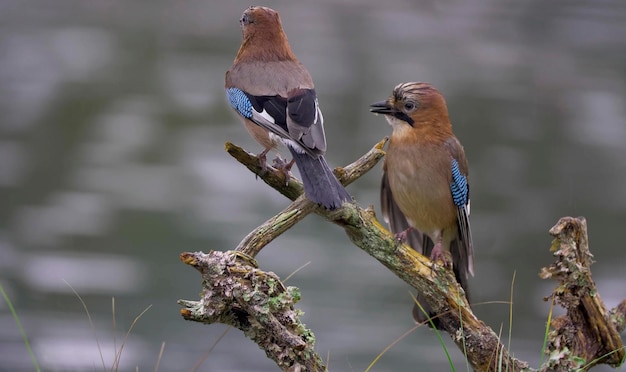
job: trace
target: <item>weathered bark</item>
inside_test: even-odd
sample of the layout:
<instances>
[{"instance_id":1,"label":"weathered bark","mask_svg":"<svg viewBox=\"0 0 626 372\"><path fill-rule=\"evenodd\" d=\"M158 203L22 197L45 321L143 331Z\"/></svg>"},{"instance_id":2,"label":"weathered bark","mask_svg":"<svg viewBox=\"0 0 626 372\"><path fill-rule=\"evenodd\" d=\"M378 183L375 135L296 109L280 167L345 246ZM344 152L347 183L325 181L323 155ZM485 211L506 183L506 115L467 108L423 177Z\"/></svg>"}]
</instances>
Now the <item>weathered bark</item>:
<instances>
[{"instance_id":1,"label":"weathered bark","mask_svg":"<svg viewBox=\"0 0 626 372\"><path fill-rule=\"evenodd\" d=\"M586 370L597 364L608 364L614 367L621 366L625 355L623 345L617 327L623 328L624 312L617 316L622 321L614 322L619 307L609 312L602 301L591 275L592 255L589 250L586 219L582 218L563 217L550 231L555 238L550 249L558 260L550 266L542 269L540 276L544 279L556 279L559 283L551 297L566 310L566 315L553 319L548 337L547 352L549 357L542 370L546 371L555 370Z\"/></svg>"},{"instance_id":2,"label":"weathered bark","mask_svg":"<svg viewBox=\"0 0 626 372\"><path fill-rule=\"evenodd\" d=\"M208 323L220 322L236 327L254 341L284 370L323 371L325 367L320 356L314 352L314 334L302 325L294 305L301 298L296 288L284 286L275 274L259 270L253 258L264 246L312 212L344 228L350 240L420 292L433 310L438 313L443 328L466 355L473 368L479 371L531 371L527 363L512 357L494 331L474 316L460 287L449 270L439 267L434 270L430 260L404 244L398 245L393 235L380 224L371 209L363 209L355 203L346 203L336 211L328 211L310 202L303 196L301 183L295 178L286 181L282 172L271 169L263 174L257 158L229 142L226 146L228 152L272 187L295 202L246 236L234 251L202 253L182 253L181 260L199 269L203 278L203 293L200 301L178 301L185 307L181 312L185 319ZM540 370L570 371L574 368L586 369L602 362L617 367L625 357L619 333L626 327L626 300L613 310L607 312L598 294L588 269L591 263L584 220L565 217L549 231L556 237L553 247L558 262L542 270L542 277L560 280L552 296L569 311L567 315L553 320L548 338L548 358ZM335 172L342 184L350 183L372 168L383 155L384 139L356 162Z\"/></svg>"}]
</instances>

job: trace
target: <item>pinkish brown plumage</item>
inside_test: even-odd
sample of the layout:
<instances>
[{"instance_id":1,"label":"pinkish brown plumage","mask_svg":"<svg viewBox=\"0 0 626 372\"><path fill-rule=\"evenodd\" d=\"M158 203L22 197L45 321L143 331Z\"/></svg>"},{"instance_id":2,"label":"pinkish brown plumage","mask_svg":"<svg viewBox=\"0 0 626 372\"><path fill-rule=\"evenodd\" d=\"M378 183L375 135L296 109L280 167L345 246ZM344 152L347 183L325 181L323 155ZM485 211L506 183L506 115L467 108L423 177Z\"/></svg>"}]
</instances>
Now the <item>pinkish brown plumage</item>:
<instances>
[{"instance_id":1,"label":"pinkish brown plumage","mask_svg":"<svg viewBox=\"0 0 626 372\"><path fill-rule=\"evenodd\" d=\"M329 209L340 207L342 203L351 199L350 195L335 177L325 160L326 144L323 121L312 79L309 73L292 52L277 12L267 7L251 7L245 10L240 21L243 34L243 40L233 64L225 76L225 86L229 102L241 117L248 131L265 149L260 155L264 166L267 152L282 142L288 147L301 174L306 196L311 200Z\"/></svg>"},{"instance_id":2,"label":"pinkish brown plumage","mask_svg":"<svg viewBox=\"0 0 626 372\"><path fill-rule=\"evenodd\" d=\"M391 97L384 101L371 105L371 112L383 114L393 129L384 164L381 191L381 204L384 216L392 231L419 252L430 257L435 262L440 260L447 264L451 262L457 280L468 294L468 274L473 275L473 249L469 221L469 202L468 163L462 146L453 133L444 98L434 87L425 83L403 83L396 86ZM423 323L427 318L416 305L413 314L416 320ZM431 317L437 314L429 313Z\"/></svg>"}]
</instances>

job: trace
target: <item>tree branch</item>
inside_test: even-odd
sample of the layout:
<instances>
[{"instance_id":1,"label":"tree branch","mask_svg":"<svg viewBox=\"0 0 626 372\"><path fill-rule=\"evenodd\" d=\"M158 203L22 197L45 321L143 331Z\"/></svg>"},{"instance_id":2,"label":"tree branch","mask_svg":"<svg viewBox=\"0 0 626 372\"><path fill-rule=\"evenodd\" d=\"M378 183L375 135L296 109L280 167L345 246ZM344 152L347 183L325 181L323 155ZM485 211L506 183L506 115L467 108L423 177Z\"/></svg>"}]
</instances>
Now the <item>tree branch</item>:
<instances>
[{"instance_id":1,"label":"tree branch","mask_svg":"<svg viewBox=\"0 0 626 372\"><path fill-rule=\"evenodd\" d=\"M232 144L226 143L226 150L272 187L295 202L246 236L233 252L183 253L181 259L201 271L203 278L203 292L200 302L178 301L186 308L181 311L184 318L206 323L219 322L236 326L256 342L284 370L295 368L316 371L325 369L321 359L313 350L314 335L301 324L294 306L300 296L296 289L282 285L276 275L259 270L253 258L264 246L312 212L344 228L351 241L372 256L421 293L434 311L439 314L441 324L461 350L465 350L468 359L473 368L480 371L530 371L527 363L512 357L500 341L497 334L474 316L460 287L449 270L440 267L434 270L430 260L404 244L398 245L393 235L380 224L371 209L363 209L355 203L346 203L337 210L329 211L310 202L302 195L302 183L292 177L287 181L282 173L272 168L263 174L257 158ZM607 312L596 290L588 267L591 263L585 224L571 218L564 218L550 231L556 238L553 245L558 262L542 271L542 277L561 280L552 296L568 310L568 315L554 320L549 336L548 350L550 357L541 370L569 370L574 367L586 369L600 362L618 366L625 356L619 333L626 327L626 300L617 307ZM373 167L383 154L384 139L354 164L334 171L344 185L352 182Z\"/></svg>"},{"instance_id":2,"label":"tree branch","mask_svg":"<svg viewBox=\"0 0 626 372\"><path fill-rule=\"evenodd\" d=\"M181 254L181 261L201 271L204 283L201 302L180 300L178 303L186 307L180 311L184 319L208 324L221 323L235 327L256 343L282 370L297 371L321 371L325 370L322 360L314 350L315 339L313 334L301 323L299 318L302 313L293 306L301 297L297 288L284 286L276 274L259 270L256 262L252 257L233 251L221 252L212 250L208 255L200 252Z\"/></svg>"},{"instance_id":3,"label":"tree branch","mask_svg":"<svg viewBox=\"0 0 626 372\"><path fill-rule=\"evenodd\" d=\"M552 320L547 352L550 357L543 370L565 369L569 370L586 370L595 365L602 363L616 367L622 364L625 356L624 349L617 327L623 328L624 311L619 314L619 307L609 313L601 299L591 275L592 255L589 250L586 219L582 218L563 217L549 231L555 238L550 249L558 260L550 266L543 268L540 275L543 279L556 279L559 283L551 297L567 311L565 315ZM614 318L620 319L617 323Z\"/></svg>"},{"instance_id":4,"label":"tree branch","mask_svg":"<svg viewBox=\"0 0 626 372\"><path fill-rule=\"evenodd\" d=\"M248 234L237 246L235 250L254 256L266 245L312 212L318 209L320 213L324 210L304 197L302 183L293 177L286 181L284 173L270 166L264 171L261 167L258 158L254 155L231 143L227 142L225 147L227 152L259 177L266 183L290 199L296 201ZM384 138L369 151L353 163L343 168L338 168L334 172L342 184L348 185L374 167L385 154L382 150L388 139Z\"/></svg>"}]
</instances>

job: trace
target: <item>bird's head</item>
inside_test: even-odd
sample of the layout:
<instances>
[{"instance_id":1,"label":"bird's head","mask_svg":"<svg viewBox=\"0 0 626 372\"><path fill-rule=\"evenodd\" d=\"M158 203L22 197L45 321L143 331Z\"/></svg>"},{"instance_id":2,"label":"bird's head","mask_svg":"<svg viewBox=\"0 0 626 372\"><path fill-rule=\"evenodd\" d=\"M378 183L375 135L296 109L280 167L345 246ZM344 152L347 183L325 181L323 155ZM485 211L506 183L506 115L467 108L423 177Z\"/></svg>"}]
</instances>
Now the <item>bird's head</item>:
<instances>
[{"instance_id":1,"label":"bird's head","mask_svg":"<svg viewBox=\"0 0 626 372\"><path fill-rule=\"evenodd\" d=\"M241 47L237 59L244 58L244 55L257 60L286 60L295 59L282 26L280 17L278 12L268 7L256 6L251 6L244 11L240 20L240 24L242 29L243 39Z\"/></svg>"},{"instance_id":2,"label":"bird's head","mask_svg":"<svg viewBox=\"0 0 626 372\"><path fill-rule=\"evenodd\" d=\"M400 128L407 125L414 128L438 126L445 127L450 125L445 101L440 92L431 85L427 83L408 82L397 85L394 89L392 94L387 100L375 103L369 106L371 112L385 115L388 122L395 128Z\"/></svg>"},{"instance_id":3,"label":"bird's head","mask_svg":"<svg viewBox=\"0 0 626 372\"><path fill-rule=\"evenodd\" d=\"M244 11L240 19L240 23L244 38L252 36L258 32L275 32L278 30L282 31L282 27L279 13L271 8L259 6L251 6Z\"/></svg>"}]
</instances>

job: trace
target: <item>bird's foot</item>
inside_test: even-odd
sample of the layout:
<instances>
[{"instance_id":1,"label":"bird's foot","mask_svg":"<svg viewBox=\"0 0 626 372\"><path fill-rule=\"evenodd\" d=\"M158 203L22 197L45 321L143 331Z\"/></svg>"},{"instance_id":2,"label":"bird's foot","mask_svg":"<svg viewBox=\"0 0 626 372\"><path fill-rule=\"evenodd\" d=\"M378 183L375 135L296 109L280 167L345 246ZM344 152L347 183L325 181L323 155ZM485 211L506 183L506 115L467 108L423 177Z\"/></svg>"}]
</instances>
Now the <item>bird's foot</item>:
<instances>
[{"instance_id":1,"label":"bird's foot","mask_svg":"<svg viewBox=\"0 0 626 372\"><path fill-rule=\"evenodd\" d=\"M267 148L257 155L257 157L259 161L259 165L261 169L260 174L260 175L264 175L267 171L267 159L266 155L270 150L270 148ZM258 178L258 175L256 175L256 178Z\"/></svg>"},{"instance_id":2,"label":"bird's foot","mask_svg":"<svg viewBox=\"0 0 626 372\"><path fill-rule=\"evenodd\" d=\"M451 262L443 249L441 242L437 242L433 248L432 252L431 253L430 258L433 263L434 268L440 260L442 262L444 267L449 268L451 267Z\"/></svg>"},{"instance_id":3,"label":"bird's foot","mask_svg":"<svg viewBox=\"0 0 626 372\"><path fill-rule=\"evenodd\" d=\"M293 159L289 162L286 162L286 160L281 158L282 157L278 156L273 160L273 166L280 171L284 175L285 179L285 184L287 185L288 184L291 177L290 171L293 166L295 159Z\"/></svg>"},{"instance_id":4,"label":"bird's foot","mask_svg":"<svg viewBox=\"0 0 626 372\"><path fill-rule=\"evenodd\" d=\"M402 243L406 242L408 235L413 228L414 227L409 226L408 228L394 235L397 245L399 245Z\"/></svg>"}]
</instances>

